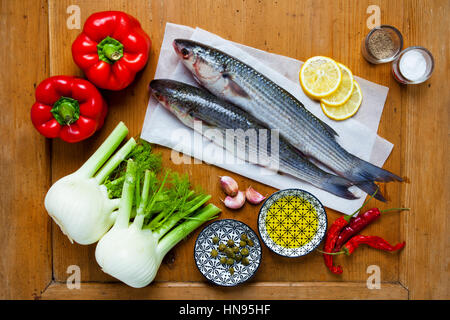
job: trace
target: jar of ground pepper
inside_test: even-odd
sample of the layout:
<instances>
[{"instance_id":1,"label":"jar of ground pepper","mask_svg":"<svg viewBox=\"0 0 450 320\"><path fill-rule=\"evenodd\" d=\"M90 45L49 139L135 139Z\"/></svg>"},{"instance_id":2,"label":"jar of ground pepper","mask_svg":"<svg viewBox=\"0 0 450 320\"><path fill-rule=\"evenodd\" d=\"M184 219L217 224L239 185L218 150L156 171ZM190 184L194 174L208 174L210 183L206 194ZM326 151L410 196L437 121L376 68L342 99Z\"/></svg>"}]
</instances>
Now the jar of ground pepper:
<instances>
[{"instance_id":1,"label":"jar of ground pepper","mask_svg":"<svg viewBox=\"0 0 450 320\"><path fill-rule=\"evenodd\" d=\"M399 30L392 26L386 25L380 25L380 26L373 28L366 36L362 43L361 51L365 59L371 63L375 64L379 64L393 61L397 58L401 51L403 46L403 38Z\"/></svg>"}]
</instances>

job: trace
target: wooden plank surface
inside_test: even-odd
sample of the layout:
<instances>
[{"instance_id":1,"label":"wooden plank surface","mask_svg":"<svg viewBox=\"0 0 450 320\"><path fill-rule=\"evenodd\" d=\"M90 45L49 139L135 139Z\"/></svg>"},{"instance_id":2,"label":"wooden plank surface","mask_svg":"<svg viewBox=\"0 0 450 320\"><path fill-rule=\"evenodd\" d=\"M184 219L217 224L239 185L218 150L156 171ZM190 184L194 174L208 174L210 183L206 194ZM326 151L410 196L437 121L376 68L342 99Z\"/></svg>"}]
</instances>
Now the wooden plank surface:
<instances>
[{"instance_id":1,"label":"wooden plank surface","mask_svg":"<svg viewBox=\"0 0 450 320\"><path fill-rule=\"evenodd\" d=\"M160 269L156 283L144 289L135 291L120 284L108 283L115 280L100 271L94 259L94 246L72 245L46 216L43 207L43 196L50 183L78 168L97 147L120 120L126 122L132 136L139 135L149 96L147 85L154 75L166 22L198 26L228 39L271 52L302 60L314 55L328 55L349 66L354 74L390 88L378 133L396 146L384 167L409 179L411 183L385 185L381 188L391 198L388 204L370 203L381 207L408 206L411 212L388 214L371 226L364 233L380 235L393 242L407 240L406 249L398 255L362 248L354 256L336 259L345 267L343 276L334 276L327 271L319 254L315 253L299 259L283 259L264 249L264 261L252 283L242 287L245 294L261 292L260 297L270 297L271 292L286 292L285 298L298 293L298 297L339 298L343 296L351 298L389 297L420 299L450 298L449 261L449 219L445 209L449 201L448 150L449 95L448 90L448 17L450 4L447 0L421 2L417 0L389 1L288 1L224 0L110 1L76 0L15 1L1 0L1 10L3 39L1 55L6 66L6 80L1 81L1 97L4 107L12 105L0 120L1 133L5 137L1 155L2 181L12 181L14 186L2 186L1 232L0 239L8 243L0 261L0 297L38 297L53 276L53 282L42 297L50 299L66 298L139 297L184 297L207 293L212 298L226 298L232 295L226 291L206 285L192 260L192 246L198 231L171 252ZM33 101L33 85L49 75L67 74L83 76L71 58L70 45L81 30L69 30L66 25L68 5L78 5L81 10L81 24L93 12L113 9L125 11L137 17L153 41L149 63L129 88L119 92L104 92L110 108L104 129L87 141L73 145L57 141L47 142L35 132L29 121L29 108ZM401 86L391 77L389 64L375 66L368 64L360 55L360 43L368 31L366 10L369 5L378 5L381 10L381 23L394 25L402 31L406 46L423 45L433 52L436 64L434 75L427 83L417 86ZM212 194L214 203L223 208L219 200L223 196L218 185L218 175L228 174L236 178L242 188L250 184L263 193L271 193L275 190L215 167L204 165L172 165L169 149L157 148L163 155L164 163L176 171L188 173L194 182ZM235 218L249 224L255 231L258 208L248 205L236 212L224 210L220 218ZM71 265L80 265L84 290L68 291L62 283L67 277L66 269ZM368 265L379 265L383 283L389 283L385 290L368 290L365 286ZM331 210L327 210L330 222L340 215ZM15 271L24 265L25 278ZM191 289L186 281L194 281ZM285 282L293 283L286 290Z\"/></svg>"},{"instance_id":2,"label":"wooden plank surface","mask_svg":"<svg viewBox=\"0 0 450 320\"><path fill-rule=\"evenodd\" d=\"M67 174L82 163L121 118L129 127L131 135L137 135L141 129L148 98L147 86L154 73L166 21L200 27L232 40L261 49L303 60L312 55L321 54L334 57L355 70L355 74L365 77L369 74L365 68L372 69L359 54L359 44L367 30L365 23L365 4L351 5L344 3L331 2L326 6L332 6L324 10L326 2L308 1L301 2L275 1L250 2L234 1L170 1L158 2L140 1L126 2L112 1L107 4L94 1L78 1L81 11L82 22L92 13L99 10L116 9L123 10L137 17L151 37L154 43L150 63L133 86L119 93L104 92L111 108L104 130L92 139L75 146L57 141L53 142L52 165L53 181ZM382 281L398 281L398 256L364 248L358 254L348 258L338 258L345 266L345 273L341 276L334 276L324 267L321 255L316 253L297 259L281 258L264 248L264 261L253 281L364 281L367 277L366 268L373 264L380 265ZM77 264L82 268L82 281L113 281L110 277L100 271L94 260L95 246L85 247L70 244L60 232L53 232L53 247L54 275L56 280L63 281L67 278L66 270L69 265ZM52 54L51 74L76 74L80 72L74 64L68 48L79 31L65 29L66 20L65 9L74 2L68 1L51 1L49 12L50 26L50 46ZM164 164L180 172L188 172L194 183L200 185L213 195L213 202L223 208L219 200L223 195L218 184L218 175L229 174L236 178L243 189L250 184L265 194L270 194L276 190L260 184L205 164L173 165L170 160L170 150L159 148L164 154ZM196 268L192 258L192 249L197 231L170 254L158 273L156 281L205 281ZM367 232L383 236L393 242L400 241L398 215L394 214L371 226ZM387 129L400 122L400 113L391 112L392 107L388 100L380 129L380 134L396 145L401 145L400 133ZM220 218L236 218L248 224L255 230L258 208L247 204L243 209L236 212L224 210ZM391 184L384 189L391 199L390 205L400 206L400 184ZM369 80L386 85L395 83L387 71L377 70ZM386 165L387 169L400 173L400 149L396 148ZM348 23L349 12L362 11L361 18L351 24ZM317 40L317 32L311 23L311 17L322 23L318 31L324 36ZM314 13L308 20L300 15L307 12ZM339 215L329 210L330 221ZM401 8L394 4L392 8L396 11ZM315 44L306 47L302 43ZM301 32L290 32L293 30L304 30Z\"/></svg>"},{"instance_id":3,"label":"wooden plank surface","mask_svg":"<svg viewBox=\"0 0 450 320\"><path fill-rule=\"evenodd\" d=\"M411 214L402 215L401 225L402 237L410 244L402 255L400 262L400 281L408 287L411 299L450 299L449 259L450 245L450 217L447 213L449 202L450 177L448 167L450 161L448 148L449 144L449 113L450 100L448 76L450 56L448 46L448 40L450 26L448 22L449 1L435 1L431 7L424 7L420 1L411 1L404 6L404 13L408 18L403 29L407 45L421 45L429 49L433 54L436 68L432 77L427 83L417 86L400 86L401 98L400 102L403 107L402 124L403 141L401 154L403 155L403 174L409 177L411 183L404 185L402 202L411 208Z\"/></svg>"},{"instance_id":4,"label":"wooden plank surface","mask_svg":"<svg viewBox=\"0 0 450 320\"><path fill-rule=\"evenodd\" d=\"M1 105L0 132L2 139L0 150L0 161L1 165L0 176L0 242L2 246L0 254L0 299L31 298L40 295L51 279L51 259L50 224L43 206L43 198L50 185L50 144L36 132L30 120L30 109L34 101L34 88L40 81L48 76L49 70L47 8L47 1L24 0L26 1L1 0L0 5L0 35L2 40L0 46L0 60L2 64L2 78L0 82L0 101Z\"/></svg>"},{"instance_id":5,"label":"wooden plank surface","mask_svg":"<svg viewBox=\"0 0 450 320\"><path fill-rule=\"evenodd\" d=\"M155 299L162 300L172 299L181 300L204 300L213 299L234 300L238 299L247 300L261 299L266 300L277 300L281 299L294 300L347 300L358 299L377 300L381 299L394 300L403 300L408 299L408 291L398 283L382 283L380 289L368 290L365 283L351 282L261 282L231 288L219 287L204 283L196 283L162 282L140 289L133 289L118 283L92 283L82 284L80 289L68 290L64 283L52 283L40 298L46 300L73 300L88 299L103 300Z\"/></svg>"}]
</instances>

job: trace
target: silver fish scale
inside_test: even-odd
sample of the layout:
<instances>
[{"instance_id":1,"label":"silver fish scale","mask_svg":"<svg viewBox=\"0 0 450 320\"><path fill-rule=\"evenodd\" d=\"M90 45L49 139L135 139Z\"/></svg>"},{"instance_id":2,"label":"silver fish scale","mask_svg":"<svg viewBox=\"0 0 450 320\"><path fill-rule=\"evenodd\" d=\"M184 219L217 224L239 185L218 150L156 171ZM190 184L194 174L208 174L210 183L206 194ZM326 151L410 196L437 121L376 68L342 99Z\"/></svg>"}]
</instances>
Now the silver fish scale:
<instances>
[{"instance_id":1,"label":"silver fish scale","mask_svg":"<svg viewBox=\"0 0 450 320\"><path fill-rule=\"evenodd\" d=\"M387 182L396 180L403 181L401 177L368 162L348 152L340 146L336 138L336 133L332 128L309 112L294 96L251 67L229 55L214 48L201 43L186 39L175 39L174 47L182 62L195 77L198 82L216 96L230 102L244 110L260 121L270 129L278 129L282 138L309 159L315 159L353 183L369 194L373 194L378 188L374 181ZM348 189L344 191L345 183L338 181L334 175L328 182L329 191L349 199ZM384 197L379 193L375 197L380 200L385 201Z\"/></svg>"},{"instance_id":2,"label":"silver fish scale","mask_svg":"<svg viewBox=\"0 0 450 320\"><path fill-rule=\"evenodd\" d=\"M267 128L256 119L245 113L237 107L224 101L218 99L200 89L180 90L179 93L173 93L169 103L183 105L190 116L206 122L209 126L209 128L214 127L220 130L225 138L227 129L240 129L244 130L253 129L258 130ZM279 151L280 171L286 173L317 186L321 187L323 180L328 179L331 175L304 159L286 142L280 136L279 145ZM237 141L234 141L236 147L241 150L245 150L246 156L248 158L248 152L259 152L259 135L257 135L257 146L245 145L237 145ZM270 135L268 135L267 152L271 154L271 143ZM223 144L217 143L222 146Z\"/></svg>"},{"instance_id":3,"label":"silver fish scale","mask_svg":"<svg viewBox=\"0 0 450 320\"><path fill-rule=\"evenodd\" d=\"M243 99L240 97L231 97L223 94L223 92L214 92L224 98L237 104L251 114L259 119L272 129L278 129L283 137L303 153L327 164L333 164L333 168L338 171L344 172L353 160L345 150L336 142L334 137L326 128L322 122L311 113L302 105L289 93L247 65L227 56L227 59L223 59L225 66L224 74L229 74L232 80L238 85L249 95L249 99ZM268 109L267 106L274 106ZM223 56L218 53L217 56Z\"/></svg>"}]
</instances>

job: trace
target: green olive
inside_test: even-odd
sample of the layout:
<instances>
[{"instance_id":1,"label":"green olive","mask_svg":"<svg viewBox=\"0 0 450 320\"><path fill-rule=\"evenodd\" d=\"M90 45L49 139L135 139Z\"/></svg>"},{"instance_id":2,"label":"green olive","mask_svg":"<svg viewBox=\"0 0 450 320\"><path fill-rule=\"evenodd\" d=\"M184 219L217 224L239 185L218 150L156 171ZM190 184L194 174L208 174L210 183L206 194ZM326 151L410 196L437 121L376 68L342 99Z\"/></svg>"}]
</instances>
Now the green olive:
<instances>
[{"instance_id":1,"label":"green olive","mask_svg":"<svg viewBox=\"0 0 450 320\"><path fill-rule=\"evenodd\" d=\"M229 265L233 265L234 263L234 259L230 258L229 257L226 261L226 264Z\"/></svg>"},{"instance_id":2,"label":"green olive","mask_svg":"<svg viewBox=\"0 0 450 320\"><path fill-rule=\"evenodd\" d=\"M227 262L227 258L225 257L221 257L220 259L220 263L223 264L225 264Z\"/></svg>"},{"instance_id":3,"label":"green olive","mask_svg":"<svg viewBox=\"0 0 450 320\"><path fill-rule=\"evenodd\" d=\"M242 258L242 255L240 254L236 254L235 256L235 260L238 262L240 262Z\"/></svg>"},{"instance_id":4,"label":"green olive","mask_svg":"<svg viewBox=\"0 0 450 320\"><path fill-rule=\"evenodd\" d=\"M235 271L233 267L230 267L229 270L230 274L233 275Z\"/></svg>"},{"instance_id":5,"label":"green olive","mask_svg":"<svg viewBox=\"0 0 450 320\"><path fill-rule=\"evenodd\" d=\"M233 247L234 245L234 241L231 239L230 238L227 242L228 247Z\"/></svg>"},{"instance_id":6,"label":"green olive","mask_svg":"<svg viewBox=\"0 0 450 320\"><path fill-rule=\"evenodd\" d=\"M247 242L243 240L241 240L240 243L240 247L245 247L247 244Z\"/></svg>"},{"instance_id":7,"label":"green olive","mask_svg":"<svg viewBox=\"0 0 450 320\"><path fill-rule=\"evenodd\" d=\"M242 259L241 263L246 266L249 265L249 259L246 257L242 258Z\"/></svg>"},{"instance_id":8,"label":"green olive","mask_svg":"<svg viewBox=\"0 0 450 320\"><path fill-rule=\"evenodd\" d=\"M226 245L224 243L220 243L218 249L220 249L218 250L222 252L226 249Z\"/></svg>"},{"instance_id":9,"label":"green olive","mask_svg":"<svg viewBox=\"0 0 450 320\"><path fill-rule=\"evenodd\" d=\"M235 253L231 251L232 252L228 252L227 255L227 257L230 258L234 259L235 257Z\"/></svg>"},{"instance_id":10,"label":"green olive","mask_svg":"<svg viewBox=\"0 0 450 320\"><path fill-rule=\"evenodd\" d=\"M248 238L246 234L242 234L240 239L244 241L247 241Z\"/></svg>"},{"instance_id":11,"label":"green olive","mask_svg":"<svg viewBox=\"0 0 450 320\"><path fill-rule=\"evenodd\" d=\"M212 239L212 241L215 245L216 244L219 242L219 238L216 236L215 235Z\"/></svg>"},{"instance_id":12,"label":"green olive","mask_svg":"<svg viewBox=\"0 0 450 320\"><path fill-rule=\"evenodd\" d=\"M235 246L232 248L232 250L234 253L238 253L239 251L239 247Z\"/></svg>"},{"instance_id":13,"label":"green olive","mask_svg":"<svg viewBox=\"0 0 450 320\"><path fill-rule=\"evenodd\" d=\"M247 244L252 247L254 245L253 241L249 238L248 237Z\"/></svg>"},{"instance_id":14,"label":"green olive","mask_svg":"<svg viewBox=\"0 0 450 320\"><path fill-rule=\"evenodd\" d=\"M248 256L249 254L249 250L246 248L242 248L240 252L242 256Z\"/></svg>"},{"instance_id":15,"label":"green olive","mask_svg":"<svg viewBox=\"0 0 450 320\"><path fill-rule=\"evenodd\" d=\"M214 259L215 258L218 256L218 251L216 249L212 249L211 251L211 255Z\"/></svg>"}]
</instances>

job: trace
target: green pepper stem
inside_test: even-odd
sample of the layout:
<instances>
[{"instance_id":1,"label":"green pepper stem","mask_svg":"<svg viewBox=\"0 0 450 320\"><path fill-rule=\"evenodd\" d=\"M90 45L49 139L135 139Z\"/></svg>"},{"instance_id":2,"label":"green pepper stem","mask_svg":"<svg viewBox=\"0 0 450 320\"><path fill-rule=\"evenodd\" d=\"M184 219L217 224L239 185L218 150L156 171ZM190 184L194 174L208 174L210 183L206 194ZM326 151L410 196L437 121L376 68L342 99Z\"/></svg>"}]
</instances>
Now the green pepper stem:
<instances>
[{"instance_id":1,"label":"green pepper stem","mask_svg":"<svg viewBox=\"0 0 450 320\"><path fill-rule=\"evenodd\" d=\"M75 122L79 119L80 111L79 104L77 100L70 98L66 97L62 97L57 101L55 103L51 111L54 117L60 125L69 125Z\"/></svg>"},{"instance_id":2,"label":"green pepper stem","mask_svg":"<svg viewBox=\"0 0 450 320\"><path fill-rule=\"evenodd\" d=\"M61 116L66 124L70 124L74 122L74 113L75 109L73 105L70 103L64 102L66 103L61 104L61 105L58 111Z\"/></svg>"},{"instance_id":3,"label":"green pepper stem","mask_svg":"<svg viewBox=\"0 0 450 320\"><path fill-rule=\"evenodd\" d=\"M97 52L100 60L104 61L110 64L112 64L123 57L123 52L124 52L122 43L111 37L108 36L102 40L97 46Z\"/></svg>"},{"instance_id":4,"label":"green pepper stem","mask_svg":"<svg viewBox=\"0 0 450 320\"><path fill-rule=\"evenodd\" d=\"M121 54L116 45L111 44L107 44L103 47L103 51L106 57L111 60L116 61L120 59L121 58Z\"/></svg>"},{"instance_id":5,"label":"green pepper stem","mask_svg":"<svg viewBox=\"0 0 450 320\"><path fill-rule=\"evenodd\" d=\"M332 255L337 255L348 254L344 251L334 252L326 252L319 249L317 249L315 250L323 254Z\"/></svg>"},{"instance_id":6,"label":"green pepper stem","mask_svg":"<svg viewBox=\"0 0 450 320\"><path fill-rule=\"evenodd\" d=\"M377 193L379 189L377 186L377 188L373 194L371 195L367 201L363 203L364 204L353 213L350 215L343 218L348 222L349 222L351 218L355 216L355 214L359 212L362 208L364 208L367 204Z\"/></svg>"}]
</instances>

